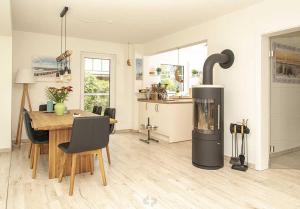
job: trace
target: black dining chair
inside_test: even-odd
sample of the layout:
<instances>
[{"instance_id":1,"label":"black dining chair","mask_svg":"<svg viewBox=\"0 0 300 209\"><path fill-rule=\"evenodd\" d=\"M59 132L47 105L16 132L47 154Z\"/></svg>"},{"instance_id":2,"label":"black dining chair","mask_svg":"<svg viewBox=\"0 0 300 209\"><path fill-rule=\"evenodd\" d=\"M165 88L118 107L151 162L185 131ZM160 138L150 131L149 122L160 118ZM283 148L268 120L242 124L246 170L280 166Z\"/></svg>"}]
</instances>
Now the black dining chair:
<instances>
[{"instance_id":1,"label":"black dining chair","mask_svg":"<svg viewBox=\"0 0 300 209\"><path fill-rule=\"evenodd\" d=\"M42 104L40 105L39 106L39 111L41 111L42 112L47 111L47 104ZM32 157L31 156L32 144L30 141L30 148L28 154L28 158Z\"/></svg>"},{"instance_id":2,"label":"black dining chair","mask_svg":"<svg viewBox=\"0 0 300 209\"><path fill-rule=\"evenodd\" d=\"M31 168L33 169L32 173L32 177L33 179L36 178L36 175L38 160L40 153L41 145L44 144L48 144L49 142L49 131L35 131L32 127L31 123L31 119L29 113L25 108L23 111L24 116L24 120L26 131L27 134L29 139L31 142L30 154L29 155L31 159L31 163L30 168Z\"/></svg>"},{"instance_id":3,"label":"black dining chair","mask_svg":"<svg viewBox=\"0 0 300 209\"><path fill-rule=\"evenodd\" d=\"M47 111L47 104L42 104L40 105L39 106L39 111Z\"/></svg>"},{"instance_id":4,"label":"black dining chair","mask_svg":"<svg viewBox=\"0 0 300 209\"><path fill-rule=\"evenodd\" d=\"M76 159L78 155L90 155L91 169L91 174L93 174L94 166L94 157L97 153L99 160L99 164L102 177L102 181L104 186L107 184L106 179L103 161L102 152L102 148L106 147L108 143L109 139L109 118L105 116L96 116L94 117L78 117L74 119L70 142L63 143L58 145L59 149L64 153L62 162L61 163L61 168L59 178L59 182L61 182L64 175L66 160L68 155L71 155L72 161L70 182L69 195L73 194L75 174L76 170Z\"/></svg>"},{"instance_id":5,"label":"black dining chair","mask_svg":"<svg viewBox=\"0 0 300 209\"><path fill-rule=\"evenodd\" d=\"M116 109L114 108L106 108L104 112L104 116L108 116L110 118L115 119L116 111ZM114 131L115 124L114 126L114 124L110 124L110 133L111 135Z\"/></svg>"},{"instance_id":6,"label":"black dining chair","mask_svg":"<svg viewBox=\"0 0 300 209\"><path fill-rule=\"evenodd\" d=\"M104 116L108 116L110 118L115 119L116 111L116 109L114 108L106 108L104 112ZM111 164L110 152L109 145L108 143L106 147L106 148L108 163ZM111 135L114 131L114 126L115 126L114 124L110 124L109 128L109 132Z\"/></svg>"},{"instance_id":7,"label":"black dining chair","mask_svg":"<svg viewBox=\"0 0 300 209\"><path fill-rule=\"evenodd\" d=\"M92 112L93 113L99 115L101 115L102 111L102 107L100 106L94 106Z\"/></svg>"}]
</instances>

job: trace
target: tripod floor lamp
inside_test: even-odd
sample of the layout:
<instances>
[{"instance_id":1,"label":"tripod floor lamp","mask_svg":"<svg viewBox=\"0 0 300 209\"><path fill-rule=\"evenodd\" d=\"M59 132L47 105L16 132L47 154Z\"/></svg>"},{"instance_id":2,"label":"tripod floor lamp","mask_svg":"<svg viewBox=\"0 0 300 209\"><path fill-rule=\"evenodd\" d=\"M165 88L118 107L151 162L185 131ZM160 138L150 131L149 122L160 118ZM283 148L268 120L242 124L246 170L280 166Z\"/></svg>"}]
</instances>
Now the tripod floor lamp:
<instances>
[{"instance_id":1,"label":"tripod floor lamp","mask_svg":"<svg viewBox=\"0 0 300 209\"><path fill-rule=\"evenodd\" d=\"M23 108L24 108L26 104L26 100L27 100L30 112L32 111L31 100L30 102L29 92L28 88L30 83L31 84L34 83L33 73L31 69L19 69L17 73L15 83L19 84L23 84L23 91L21 101L19 117L17 133L16 140L16 142L15 142L17 146L20 146L21 142L22 131L23 125Z\"/></svg>"}]
</instances>

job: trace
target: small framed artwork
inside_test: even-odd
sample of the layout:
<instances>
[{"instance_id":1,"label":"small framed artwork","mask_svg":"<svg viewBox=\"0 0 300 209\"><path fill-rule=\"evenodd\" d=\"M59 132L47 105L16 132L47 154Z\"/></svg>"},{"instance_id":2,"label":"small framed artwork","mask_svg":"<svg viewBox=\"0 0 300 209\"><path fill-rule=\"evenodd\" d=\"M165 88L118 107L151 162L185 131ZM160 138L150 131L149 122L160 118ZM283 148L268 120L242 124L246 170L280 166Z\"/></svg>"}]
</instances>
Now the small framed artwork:
<instances>
[{"instance_id":1,"label":"small framed artwork","mask_svg":"<svg viewBox=\"0 0 300 209\"><path fill-rule=\"evenodd\" d=\"M273 52L271 64L272 68L272 72L273 82L282 83L300 84L300 49L295 47L273 42L272 45L272 50Z\"/></svg>"},{"instance_id":2,"label":"small framed artwork","mask_svg":"<svg viewBox=\"0 0 300 209\"><path fill-rule=\"evenodd\" d=\"M55 82L56 80L56 74L58 71L58 69L56 59L55 57L41 56L34 56L36 57L32 57L32 67L34 75L34 77L36 81Z\"/></svg>"},{"instance_id":3,"label":"small framed artwork","mask_svg":"<svg viewBox=\"0 0 300 209\"><path fill-rule=\"evenodd\" d=\"M143 59L139 58L137 58L136 61L136 80L143 80Z\"/></svg>"}]
</instances>

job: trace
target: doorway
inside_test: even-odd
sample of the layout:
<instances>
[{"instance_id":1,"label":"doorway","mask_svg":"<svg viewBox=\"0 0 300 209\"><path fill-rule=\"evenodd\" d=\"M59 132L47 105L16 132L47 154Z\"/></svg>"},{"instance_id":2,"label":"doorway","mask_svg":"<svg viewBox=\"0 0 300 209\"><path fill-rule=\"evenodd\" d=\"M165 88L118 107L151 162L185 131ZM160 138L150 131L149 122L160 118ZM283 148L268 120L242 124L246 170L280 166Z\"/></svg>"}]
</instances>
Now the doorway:
<instances>
[{"instance_id":1,"label":"doorway","mask_svg":"<svg viewBox=\"0 0 300 209\"><path fill-rule=\"evenodd\" d=\"M103 110L108 107L114 106L114 76L115 56L113 55L92 53L82 53L81 56L81 108L86 111L92 111L94 105L98 105L96 106L101 106Z\"/></svg>"},{"instance_id":2,"label":"doorway","mask_svg":"<svg viewBox=\"0 0 300 209\"><path fill-rule=\"evenodd\" d=\"M300 169L300 90L300 31L293 32L270 37L270 77L271 75L270 84L270 144L269 167L275 169Z\"/></svg>"}]
</instances>

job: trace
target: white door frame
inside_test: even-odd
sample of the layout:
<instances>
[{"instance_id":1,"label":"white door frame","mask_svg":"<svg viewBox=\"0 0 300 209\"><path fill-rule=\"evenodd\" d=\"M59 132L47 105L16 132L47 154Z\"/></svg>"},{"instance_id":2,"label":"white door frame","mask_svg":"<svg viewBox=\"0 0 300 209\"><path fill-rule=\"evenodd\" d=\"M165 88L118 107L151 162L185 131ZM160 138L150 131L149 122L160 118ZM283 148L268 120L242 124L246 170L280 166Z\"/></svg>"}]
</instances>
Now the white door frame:
<instances>
[{"instance_id":1,"label":"white door frame","mask_svg":"<svg viewBox=\"0 0 300 209\"><path fill-rule=\"evenodd\" d=\"M271 47L270 42L270 37L280 35L293 32L300 30L300 28L292 28L261 35L261 39L261 69L260 76L261 74L260 81L260 94L261 98L260 109L260 124L258 127L260 135L256 144L257 151L256 160L256 169L260 170L269 169L270 156L269 151L271 140L271 87L270 89L272 76L271 71L271 60L269 55Z\"/></svg>"},{"instance_id":2,"label":"white door frame","mask_svg":"<svg viewBox=\"0 0 300 209\"><path fill-rule=\"evenodd\" d=\"M116 55L112 54L99 53L85 52L81 52L80 55L80 102L80 107L83 111L84 107L84 80L85 74L84 65L84 61L83 63L84 58L94 58L105 59L109 59L111 60L110 71L110 107L115 107L116 101L116 60Z\"/></svg>"}]
</instances>

